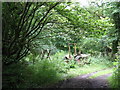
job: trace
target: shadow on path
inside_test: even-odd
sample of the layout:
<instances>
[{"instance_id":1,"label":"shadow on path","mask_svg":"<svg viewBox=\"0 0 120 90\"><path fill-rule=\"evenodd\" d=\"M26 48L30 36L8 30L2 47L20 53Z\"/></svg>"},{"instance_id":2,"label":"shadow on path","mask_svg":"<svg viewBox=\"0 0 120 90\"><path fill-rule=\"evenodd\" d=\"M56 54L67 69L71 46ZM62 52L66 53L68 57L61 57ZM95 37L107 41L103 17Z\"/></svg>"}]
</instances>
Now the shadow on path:
<instances>
[{"instance_id":1,"label":"shadow on path","mask_svg":"<svg viewBox=\"0 0 120 90\"><path fill-rule=\"evenodd\" d=\"M62 81L51 87L49 88L109 88L109 84L108 83L107 78L112 75L111 73L103 75L100 76L93 79L88 79L88 77L89 77L96 73L97 72L93 72L93 73L82 75L79 76L74 78L68 79L64 81Z\"/></svg>"}]
</instances>

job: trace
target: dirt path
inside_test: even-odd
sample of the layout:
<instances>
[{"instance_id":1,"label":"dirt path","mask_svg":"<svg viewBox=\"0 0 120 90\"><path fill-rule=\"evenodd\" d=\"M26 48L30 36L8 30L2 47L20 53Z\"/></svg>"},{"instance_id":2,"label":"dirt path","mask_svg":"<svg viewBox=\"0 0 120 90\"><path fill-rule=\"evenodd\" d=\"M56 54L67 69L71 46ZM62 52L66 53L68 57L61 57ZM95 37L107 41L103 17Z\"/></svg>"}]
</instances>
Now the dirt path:
<instances>
[{"instance_id":1,"label":"dirt path","mask_svg":"<svg viewBox=\"0 0 120 90\"><path fill-rule=\"evenodd\" d=\"M108 74L102 75L93 79L90 80L90 81L92 84L92 88L109 88L109 85L107 79L106 81L107 77L109 77L113 74L110 73Z\"/></svg>"},{"instance_id":2,"label":"dirt path","mask_svg":"<svg viewBox=\"0 0 120 90\"><path fill-rule=\"evenodd\" d=\"M109 88L109 85L107 81L107 77L111 76L112 74L111 73L103 75L100 76L93 79L88 79L89 77L97 73L97 72L101 72L99 71L95 72L93 72L88 74L82 75L79 76L74 78L68 79L64 81L62 81L51 87L52 88Z\"/></svg>"}]
</instances>

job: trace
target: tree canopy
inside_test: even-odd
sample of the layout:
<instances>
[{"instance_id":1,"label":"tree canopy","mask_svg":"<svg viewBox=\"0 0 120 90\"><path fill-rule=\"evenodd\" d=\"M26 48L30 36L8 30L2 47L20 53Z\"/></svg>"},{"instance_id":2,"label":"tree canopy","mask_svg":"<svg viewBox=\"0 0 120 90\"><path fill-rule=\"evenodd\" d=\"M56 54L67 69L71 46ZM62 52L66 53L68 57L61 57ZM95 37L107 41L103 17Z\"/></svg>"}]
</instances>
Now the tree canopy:
<instances>
[{"instance_id":1,"label":"tree canopy","mask_svg":"<svg viewBox=\"0 0 120 90\"><path fill-rule=\"evenodd\" d=\"M19 68L19 63L26 62L31 63L32 60L34 65L28 69L27 66L20 67L23 69L23 67L30 72L34 76L38 75L33 82L36 82L40 75L40 77L45 76L47 71L51 78L52 76L51 72L56 76L56 80L58 74L57 71L61 73L65 72L75 65L77 66L76 62L71 60L71 63L67 65L68 64L63 63L62 54L66 54L66 52L72 55L75 51L74 52L75 47L78 53L79 52L91 55L88 60L92 58L94 63L96 63L98 59L100 63L104 60L103 62L107 63L105 60L107 55L108 62L115 62L115 65L119 65L118 58L120 42L120 2L109 2L102 0L96 1L91 1L87 7L83 6L78 2L2 2L2 55L2 59L3 67L7 67L15 64L17 69ZM51 61L43 58L44 56L49 57L51 53L52 58L53 57ZM34 60L38 60L42 61L36 64ZM100 56L105 58L104 59L95 58ZM90 64L90 60L89 62L80 61L84 63ZM43 69L40 71L39 72L39 67ZM42 81L47 83L46 79ZM21 75L22 71L17 74ZM118 76L120 73L115 74ZM45 78L48 78L47 75ZM30 70L34 69L34 71ZM44 74L44 70L46 70L45 72ZM95 62L94 57L96 60ZM38 65L39 63L41 66Z\"/></svg>"},{"instance_id":2,"label":"tree canopy","mask_svg":"<svg viewBox=\"0 0 120 90\"><path fill-rule=\"evenodd\" d=\"M22 2L15 2L11 3L7 2L8 3L3 3L3 20L2 18L3 24L3 49L4 63L16 62L18 61L26 55L27 55L30 50L30 47L34 45L37 41L37 47L39 42L39 44L50 44L56 47L63 49L65 49L68 43L75 43L82 44L82 40L86 39L87 40L86 38L102 39L107 40L108 37L110 41L104 41L104 43L108 42L109 43L108 47L112 41L114 41L112 46L113 50L113 55L114 53L115 55L118 44L117 44L119 40L119 24L118 19L120 18L116 15L119 15L119 9L118 11L119 4L111 3L103 3L97 7L93 5L97 5L97 3L88 7L80 7L80 3L63 2L65 3L55 2L26 2L28 3ZM117 29L118 35L117 37L115 33ZM110 10L112 7L116 7L114 9ZM113 12L113 15L108 15ZM41 40L44 41L44 42L39 41ZM100 39L99 41L98 45L100 43ZM116 25L114 28L114 24ZM116 46L114 45L116 42Z\"/></svg>"}]
</instances>

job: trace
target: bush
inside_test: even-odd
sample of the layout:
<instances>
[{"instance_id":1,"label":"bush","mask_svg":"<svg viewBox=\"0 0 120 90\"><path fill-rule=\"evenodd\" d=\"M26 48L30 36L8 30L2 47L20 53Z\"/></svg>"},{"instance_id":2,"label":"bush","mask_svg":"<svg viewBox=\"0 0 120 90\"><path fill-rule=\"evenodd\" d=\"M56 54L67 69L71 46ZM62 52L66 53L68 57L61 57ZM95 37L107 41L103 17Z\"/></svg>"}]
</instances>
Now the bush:
<instances>
[{"instance_id":1,"label":"bush","mask_svg":"<svg viewBox=\"0 0 120 90\"><path fill-rule=\"evenodd\" d=\"M2 76L3 80L2 78L3 82L2 80L3 86L3 88L21 88L22 84L25 83L24 87L25 85L26 87L26 83L25 82L29 80L26 80L30 78L30 74L31 76L33 74L33 70L27 69L29 68L25 65L20 64L22 63L16 63L18 64L14 64L4 67L3 70L3 78Z\"/></svg>"},{"instance_id":2,"label":"bush","mask_svg":"<svg viewBox=\"0 0 120 90\"><path fill-rule=\"evenodd\" d=\"M104 66L112 67L113 65L110 59L110 57L105 56L107 57L104 57L100 56L102 57L96 56L92 56L94 57L90 57L89 56L88 61L91 60L90 63L93 64L97 64L95 65L100 64Z\"/></svg>"},{"instance_id":3,"label":"bush","mask_svg":"<svg viewBox=\"0 0 120 90\"><path fill-rule=\"evenodd\" d=\"M109 78L109 81L112 88L120 88L120 62L119 61L120 57L119 56L116 60L115 58L115 62L113 62L114 68L114 72L111 78Z\"/></svg>"},{"instance_id":4,"label":"bush","mask_svg":"<svg viewBox=\"0 0 120 90\"><path fill-rule=\"evenodd\" d=\"M31 88L42 87L48 84L53 83L58 80L59 80L61 75L60 74L57 69L56 69L54 64L50 62L47 61L49 60L43 60L41 61L36 64L28 66L28 65L26 66L18 64L16 65L12 65L6 68L8 69L4 70L3 79L3 88L29 88L29 87Z\"/></svg>"},{"instance_id":5,"label":"bush","mask_svg":"<svg viewBox=\"0 0 120 90\"><path fill-rule=\"evenodd\" d=\"M4 68L3 77L4 75L3 80L3 88L30 88L28 87L33 88L35 88L44 87L48 85L56 82L62 79L65 73L69 70L70 66L69 64L65 63L63 59L62 58L62 57L64 53L65 52L58 52L60 53L56 53L53 57L55 58L51 60L47 59L41 60L39 58L35 58L37 62L34 64L28 64L24 63L29 61L25 61L17 64L13 64ZM31 58L30 55L29 57L25 57L27 58ZM5 76L5 75L9 75L9 76ZM11 74L13 76L10 76ZM38 59L40 60L37 60Z\"/></svg>"}]
</instances>

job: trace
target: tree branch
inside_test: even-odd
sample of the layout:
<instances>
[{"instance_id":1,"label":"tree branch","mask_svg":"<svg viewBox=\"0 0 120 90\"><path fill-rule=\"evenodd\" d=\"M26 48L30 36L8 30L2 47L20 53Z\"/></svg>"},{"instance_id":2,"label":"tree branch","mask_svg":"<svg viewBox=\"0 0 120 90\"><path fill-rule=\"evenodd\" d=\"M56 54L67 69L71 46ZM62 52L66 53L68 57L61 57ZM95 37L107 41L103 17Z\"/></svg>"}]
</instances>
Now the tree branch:
<instances>
[{"instance_id":1,"label":"tree branch","mask_svg":"<svg viewBox=\"0 0 120 90\"><path fill-rule=\"evenodd\" d=\"M27 15L26 11L27 13L31 4L30 5L28 4L30 3L27 2L25 6L25 8L19 22L17 30L15 30L15 36L13 40L12 42L11 40L11 44L9 46L8 51L10 51L10 50L19 36L21 30L19 26L21 26L19 25L23 22L23 18L24 20L26 13ZM28 5L30 6L28 7L28 6ZM28 8L27 10L27 6ZM21 27L22 29L22 26Z\"/></svg>"},{"instance_id":2,"label":"tree branch","mask_svg":"<svg viewBox=\"0 0 120 90\"><path fill-rule=\"evenodd\" d=\"M49 9L43 17L36 26L32 28L33 30L37 28L37 26L38 28L40 24L45 18L53 8L59 4L59 2L56 3L56 4L49 8Z\"/></svg>"},{"instance_id":3,"label":"tree branch","mask_svg":"<svg viewBox=\"0 0 120 90\"><path fill-rule=\"evenodd\" d=\"M44 26L45 25L45 21L48 19L46 17L53 8L60 3L58 1L54 6L50 7L50 8L43 17L36 26L36 28L33 27L33 28L32 27L30 32L29 31L28 33L25 37L31 36L32 35L36 32L37 32L37 31L40 27L40 25L39 24L46 18L46 19L42 24L41 28L38 33L36 36L35 34L35 37L39 34ZM32 33L31 32L32 32L33 29L35 31ZM30 34L31 33L32 34L30 36Z\"/></svg>"}]
</instances>

